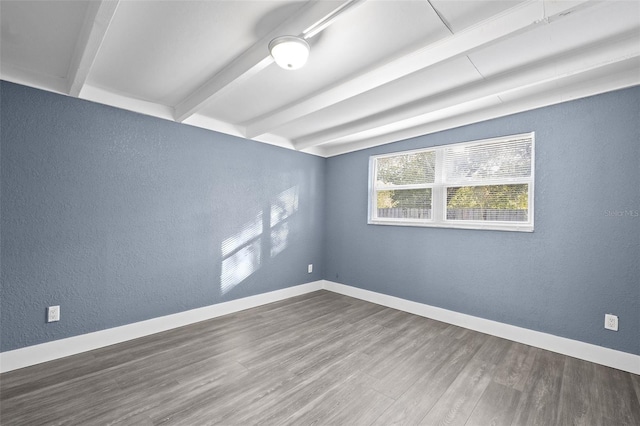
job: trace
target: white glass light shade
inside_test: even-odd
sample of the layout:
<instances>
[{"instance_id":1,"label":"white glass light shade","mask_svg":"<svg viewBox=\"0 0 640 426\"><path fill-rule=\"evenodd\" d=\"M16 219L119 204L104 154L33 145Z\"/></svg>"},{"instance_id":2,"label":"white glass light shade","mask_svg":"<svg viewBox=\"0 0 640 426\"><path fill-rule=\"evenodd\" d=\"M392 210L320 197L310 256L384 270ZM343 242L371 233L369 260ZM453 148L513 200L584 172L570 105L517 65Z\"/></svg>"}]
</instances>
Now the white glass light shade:
<instances>
[{"instance_id":1,"label":"white glass light shade","mask_svg":"<svg viewBox=\"0 0 640 426\"><path fill-rule=\"evenodd\" d=\"M300 68L306 63L309 55L309 45L304 39L293 36L282 36L274 39L269 43L269 49L272 56L277 64L284 69L293 70Z\"/></svg>"}]
</instances>

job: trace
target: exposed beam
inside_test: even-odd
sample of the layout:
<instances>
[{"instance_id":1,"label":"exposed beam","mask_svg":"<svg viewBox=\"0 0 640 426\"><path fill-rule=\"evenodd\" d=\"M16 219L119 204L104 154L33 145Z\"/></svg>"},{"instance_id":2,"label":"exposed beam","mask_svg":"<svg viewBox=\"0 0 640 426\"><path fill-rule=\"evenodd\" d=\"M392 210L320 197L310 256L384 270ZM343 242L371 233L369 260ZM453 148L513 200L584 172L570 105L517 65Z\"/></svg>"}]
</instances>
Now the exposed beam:
<instances>
[{"instance_id":1,"label":"exposed beam","mask_svg":"<svg viewBox=\"0 0 640 426\"><path fill-rule=\"evenodd\" d=\"M210 117L199 114L194 114L184 121L184 124L207 129L233 136L243 137L245 131L242 127ZM292 147L290 143L288 147Z\"/></svg>"},{"instance_id":2,"label":"exposed beam","mask_svg":"<svg viewBox=\"0 0 640 426\"><path fill-rule=\"evenodd\" d=\"M184 121L218 96L229 90L236 87L255 75L271 64L273 61L268 51L268 43L277 36L286 35L298 35L306 38L310 38L331 24L342 13L356 5L362 3L362 0L342 0L340 1L313 1L306 4L294 15L279 26L270 32L219 72L190 94L175 107L175 120L179 122Z\"/></svg>"},{"instance_id":3,"label":"exposed beam","mask_svg":"<svg viewBox=\"0 0 640 426\"><path fill-rule=\"evenodd\" d=\"M358 95L427 67L461 56L537 25L546 23L549 15L545 13L545 3L539 0L531 0L509 9L504 12L437 42L425 45L393 61L370 69L327 88L323 88L307 98L284 107L275 112L246 123L247 137L252 138L319 110ZM589 1L579 1L577 2L561 2L552 9L556 17L587 6Z\"/></svg>"},{"instance_id":4,"label":"exposed beam","mask_svg":"<svg viewBox=\"0 0 640 426\"><path fill-rule=\"evenodd\" d=\"M82 90L105 37L110 24L116 12L120 0L103 0L89 3L89 7L86 16L79 38L76 44L75 50L67 76L68 88L67 93L71 96L78 97Z\"/></svg>"},{"instance_id":5,"label":"exposed beam","mask_svg":"<svg viewBox=\"0 0 640 426\"><path fill-rule=\"evenodd\" d=\"M294 142L296 149L301 150L320 145L351 135L408 120L414 121L421 116L427 116L437 111L522 89L592 71L599 68L640 56L640 46L637 42L637 31L634 30L579 48L571 52L565 52L522 67L481 80L475 81L439 94L429 96L389 110L382 111L373 115L298 139Z\"/></svg>"},{"instance_id":6,"label":"exposed beam","mask_svg":"<svg viewBox=\"0 0 640 426\"><path fill-rule=\"evenodd\" d=\"M406 128L360 138L355 138L348 142L319 146L315 146L309 149L321 156L329 157L385 144L395 141L407 139L484 121L517 113L603 93L634 86L640 84L640 60L636 57L599 68L589 73L589 79L577 78L583 76L570 76L562 80L536 88L537 95L532 96L517 97L506 102L486 102L486 106L478 109L476 104L466 112Z\"/></svg>"},{"instance_id":7,"label":"exposed beam","mask_svg":"<svg viewBox=\"0 0 640 426\"><path fill-rule=\"evenodd\" d=\"M342 3L321 19L315 22L303 31L303 33L299 35L305 39L310 39L318 34L328 27L343 14L348 10L353 8L358 5L362 4L365 0L351 0L342 2Z\"/></svg>"}]
</instances>

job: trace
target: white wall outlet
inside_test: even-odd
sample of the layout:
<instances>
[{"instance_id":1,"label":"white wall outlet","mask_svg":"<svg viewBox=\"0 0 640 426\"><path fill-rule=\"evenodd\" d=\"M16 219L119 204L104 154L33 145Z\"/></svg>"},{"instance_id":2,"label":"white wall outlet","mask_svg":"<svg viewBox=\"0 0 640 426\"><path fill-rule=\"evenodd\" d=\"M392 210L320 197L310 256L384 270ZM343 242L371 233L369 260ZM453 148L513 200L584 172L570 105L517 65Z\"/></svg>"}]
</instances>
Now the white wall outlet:
<instances>
[{"instance_id":1,"label":"white wall outlet","mask_svg":"<svg viewBox=\"0 0 640 426\"><path fill-rule=\"evenodd\" d=\"M312 273L313 271L313 264L309 264L308 267L308 273Z\"/></svg>"},{"instance_id":2,"label":"white wall outlet","mask_svg":"<svg viewBox=\"0 0 640 426\"><path fill-rule=\"evenodd\" d=\"M604 327L609 330L618 331L618 318L616 315L610 314L605 314L605 323Z\"/></svg>"},{"instance_id":3,"label":"white wall outlet","mask_svg":"<svg viewBox=\"0 0 640 426\"><path fill-rule=\"evenodd\" d=\"M47 322L55 322L60 320L60 306L49 306L47 309Z\"/></svg>"}]
</instances>

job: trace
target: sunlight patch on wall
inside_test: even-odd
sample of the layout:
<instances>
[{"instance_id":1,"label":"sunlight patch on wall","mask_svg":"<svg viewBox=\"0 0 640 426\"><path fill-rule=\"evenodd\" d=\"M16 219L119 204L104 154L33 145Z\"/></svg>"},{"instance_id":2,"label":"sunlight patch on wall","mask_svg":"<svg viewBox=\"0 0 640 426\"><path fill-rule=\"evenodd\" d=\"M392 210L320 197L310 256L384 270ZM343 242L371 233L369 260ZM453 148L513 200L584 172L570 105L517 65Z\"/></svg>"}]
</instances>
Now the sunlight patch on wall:
<instances>
[{"instance_id":1,"label":"sunlight patch on wall","mask_svg":"<svg viewBox=\"0 0 640 426\"><path fill-rule=\"evenodd\" d=\"M220 280L220 294L225 295L258 270L265 262L283 252L290 244L292 239L294 226L291 222L292 217L299 209L298 186L294 186L282 192L265 204L263 211L259 213L251 220L243 225L241 229L221 243L222 264Z\"/></svg>"},{"instance_id":2,"label":"sunlight patch on wall","mask_svg":"<svg viewBox=\"0 0 640 426\"><path fill-rule=\"evenodd\" d=\"M270 256L273 258L286 249L289 243L291 227L287 220L298 210L298 187L294 186L281 193L272 201L271 208L270 222L271 228L271 251Z\"/></svg>"},{"instance_id":3,"label":"sunlight patch on wall","mask_svg":"<svg viewBox=\"0 0 640 426\"><path fill-rule=\"evenodd\" d=\"M255 218L245 224L237 233L223 241L221 245L222 256L225 258L255 238L260 236L262 234L263 224L262 213L260 212Z\"/></svg>"},{"instance_id":4,"label":"sunlight patch on wall","mask_svg":"<svg viewBox=\"0 0 640 426\"><path fill-rule=\"evenodd\" d=\"M287 248L289 241L289 236L290 230L289 225L286 221L285 223L278 225L271 230L271 251L270 255L272 258L276 256L280 253Z\"/></svg>"},{"instance_id":5,"label":"sunlight patch on wall","mask_svg":"<svg viewBox=\"0 0 640 426\"><path fill-rule=\"evenodd\" d=\"M263 219L261 211L253 220L244 225L240 231L222 242L221 249L223 259L222 263L221 280L220 288L223 295L229 292L241 282L255 272L260 267L261 259L261 236L263 228Z\"/></svg>"}]
</instances>

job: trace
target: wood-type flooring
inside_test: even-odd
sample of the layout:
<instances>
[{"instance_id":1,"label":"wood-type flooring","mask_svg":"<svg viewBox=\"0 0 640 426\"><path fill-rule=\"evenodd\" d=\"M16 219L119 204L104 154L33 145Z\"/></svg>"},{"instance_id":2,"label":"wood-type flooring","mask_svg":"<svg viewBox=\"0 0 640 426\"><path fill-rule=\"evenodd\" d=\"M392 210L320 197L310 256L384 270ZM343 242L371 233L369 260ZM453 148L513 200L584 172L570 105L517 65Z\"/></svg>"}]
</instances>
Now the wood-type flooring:
<instances>
[{"instance_id":1,"label":"wood-type flooring","mask_svg":"<svg viewBox=\"0 0 640 426\"><path fill-rule=\"evenodd\" d=\"M640 377L632 374L325 291L319 291L199 323L0 375L0 424L5 425L375 425L640 425Z\"/></svg>"}]
</instances>

